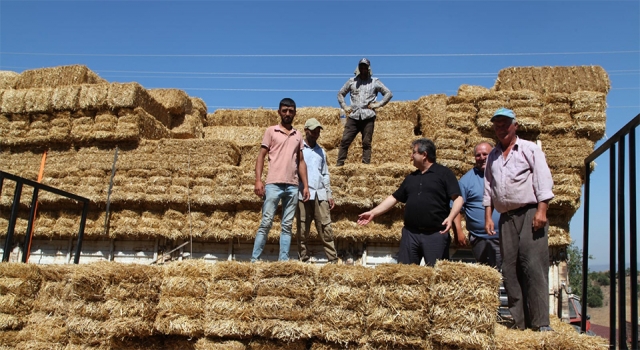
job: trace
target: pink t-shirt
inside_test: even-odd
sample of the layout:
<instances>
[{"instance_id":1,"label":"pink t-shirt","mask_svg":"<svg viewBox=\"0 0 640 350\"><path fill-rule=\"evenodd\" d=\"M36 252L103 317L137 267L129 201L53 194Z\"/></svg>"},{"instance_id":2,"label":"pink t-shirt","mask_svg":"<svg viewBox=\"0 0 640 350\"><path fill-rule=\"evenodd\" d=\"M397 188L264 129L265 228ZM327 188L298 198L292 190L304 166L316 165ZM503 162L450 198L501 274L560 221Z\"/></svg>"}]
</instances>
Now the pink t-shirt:
<instances>
[{"instance_id":1,"label":"pink t-shirt","mask_svg":"<svg viewBox=\"0 0 640 350\"><path fill-rule=\"evenodd\" d=\"M298 186L299 181L298 178L298 154L304 148L302 134L293 128L287 136L286 129L284 129L279 125L267 127L261 144L268 149L269 167L266 180L266 184L289 184Z\"/></svg>"}]
</instances>

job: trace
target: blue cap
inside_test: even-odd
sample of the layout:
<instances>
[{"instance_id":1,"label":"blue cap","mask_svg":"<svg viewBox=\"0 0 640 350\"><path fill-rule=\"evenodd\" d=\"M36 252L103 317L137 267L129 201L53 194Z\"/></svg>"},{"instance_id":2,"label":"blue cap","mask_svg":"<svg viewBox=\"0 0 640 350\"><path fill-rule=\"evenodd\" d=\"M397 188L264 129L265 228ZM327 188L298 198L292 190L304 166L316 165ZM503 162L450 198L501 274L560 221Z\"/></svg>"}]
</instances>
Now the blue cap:
<instances>
[{"instance_id":1,"label":"blue cap","mask_svg":"<svg viewBox=\"0 0 640 350\"><path fill-rule=\"evenodd\" d=\"M512 119L516 119L515 113L512 110L502 107L495 111L495 112L492 118L491 117L491 122L493 122L494 121L496 117L501 116L507 117Z\"/></svg>"}]
</instances>

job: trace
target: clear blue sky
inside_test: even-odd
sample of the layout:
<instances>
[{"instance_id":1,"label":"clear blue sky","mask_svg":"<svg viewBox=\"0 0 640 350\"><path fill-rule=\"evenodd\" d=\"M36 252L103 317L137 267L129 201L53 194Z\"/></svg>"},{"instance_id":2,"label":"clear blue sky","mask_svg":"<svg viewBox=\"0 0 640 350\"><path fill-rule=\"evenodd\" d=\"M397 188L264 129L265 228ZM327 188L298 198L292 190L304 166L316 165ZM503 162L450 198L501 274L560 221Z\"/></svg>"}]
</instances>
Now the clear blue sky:
<instances>
[{"instance_id":1,"label":"clear blue sky","mask_svg":"<svg viewBox=\"0 0 640 350\"><path fill-rule=\"evenodd\" d=\"M293 97L300 106L337 106L336 92L353 71L359 58L369 57L373 71L394 92L394 100L414 100L424 95L439 93L454 95L461 83L492 87L500 69L515 66L601 65L609 74L613 85L607 100L607 134L611 135L640 112L640 1L628 1L287 1L2 1L0 5L0 69L20 72L27 69L82 63L110 82L138 82L147 88L179 88L204 99L211 113L218 108L274 108L283 96ZM600 158L594 176L591 239L592 264L608 264L608 157ZM571 222L572 238L582 246L582 209Z\"/></svg>"}]
</instances>

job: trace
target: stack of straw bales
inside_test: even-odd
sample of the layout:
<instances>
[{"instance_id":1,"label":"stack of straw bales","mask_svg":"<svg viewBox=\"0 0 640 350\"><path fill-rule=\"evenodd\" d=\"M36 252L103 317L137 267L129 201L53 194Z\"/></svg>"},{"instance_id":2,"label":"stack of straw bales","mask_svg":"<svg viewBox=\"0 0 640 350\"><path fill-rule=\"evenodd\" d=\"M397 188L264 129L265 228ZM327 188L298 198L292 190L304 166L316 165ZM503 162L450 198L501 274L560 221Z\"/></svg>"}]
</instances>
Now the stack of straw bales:
<instances>
[{"instance_id":1,"label":"stack of straw bales","mask_svg":"<svg viewBox=\"0 0 640 350\"><path fill-rule=\"evenodd\" d=\"M252 323L254 319L253 310L251 306L256 297L256 265L248 263L220 262L215 264L211 271L211 278L207 283L207 289L205 313L206 322L204 326L205 335L209 337L220 337L245 338L253 335Z\"/></svg>"},{"instance_id":2,"label":"stack of straw bales","mask_svg":"<svg viewBox=\"0 0 640 350\"><path fill-rule=\"evenodd\" d=\"M0 266L0 332L3 334L0 337L0 346L13 347L19 342L19 331L25 326L28 315L32 312L33 304L40 287L42 277L37 266L18 263L2 263Z\"/></svg>"},{"instance_id":3,"label":"stack of straw bales","mask_svg":"<svg viewBox=\"0 0 640 350\"><path fill-rule=\"evenodd\" d=\"M498 293L501 276L495 269L487 266L476 264L471 265L457 262L438 261L435 267L436 281L432 288L433 306L430 311L432 326L430 332L432 340L439 344L456 348L491 349L495 348L494 331L496 316L495 311L499 306L499 302L495 297Z\"/></svg>"},{"instance_id":4,"label":"stack of straw bales","mask_svg":"<svg viewBox=\"0 0 640 350\"><path fill-rule=\"evenodd\" d=\"M15 325L0 330L0 345L9 348L32 349L132 349L154 348L175 349L333 349L350 348L373 349L570 349L593 349L604 343L601 338L579 335L570 327L552 318L552 326L559 332L546 334L508 330L496 324L495 314L498 302L499 273L492 268L461 263L439 262L435 268L406 265L382 265L372 270L361 266L337 265L316 266L297 262L262 263L256 264L233 262L210 264L203 261L182 261L159 267L111 263L95 263L87 265L43 266L5 263L1 265L2 289L31 300L30 307L14 315Z\"/></svg>"},{"instance_id":5,"label":"stack of straw bales","mask_svg":"<svg viewBox=\"0 0 640 350\"><path fill-rule=\"evenodd\" d=\"M160 236L179 240L191 236L210 240L252 239L259 220L262 200L253 194L254 168L264 130L280 121L275 110L219 110L208 115L204 102L175 89L146 90L137 83L119 84L92 78L95 74L79 66L40 70L21 75L3 74L15 81L1 91L0 136L0 169L30 179L37 177L42 151L49 149L43 183L89 198L92 202L86 228L89 237L147 237ZM378 204L396 189L413 167L410 162L410 142L422 135L436 141L438 162L450 168L459 178L473 166L473 146L481 141L493 141L490 118L496 108L505 106L515 110L520 124L520 137L541 142L554 176L556 198L552 201L549 212L551 245L563 245L570 241L568 222L579 206L580 189L584 176L583 158L592 151L596 140L602 135L609 81L600 67L526 67L504 69L493 88L463 85L456 96L436 95L424 96L415 101L393 102L380 109L373 140L372 165L361 164L361 140L355 139L344 167L334 167L343 130L337 107L300 108L293 125L302 133L305 119L315 117L325 126L320 142L327 150L336 207L332 213L336 238L360 241L398 242L403 219L402 204L364 228L355 223L358 214ZM78 205L61 197L43 193L35 230L36 236L47 237L73 236L77 233ZM110 204L109 228L104 229L107 195L116 144L119 152ZM17 228L21 233L26 227L30 193L27 188L23 194ZM2 190L0 206L7 209L13 196L13 185L10 181ZM8 210L1 210L0 223L7 223ZM277 239L278 222L269 239Z\"/></svg>"},{"instance_id":6,"label":"stack of straw bales","mask_svg":"<svg viewBox=\"0 0 640 350\"><path fill-rule=\"evenodd\" d=\"M400 265L381 265L374 270L374 283L369 292L365 321L368 331L366 342L375 348L386 348L390 349L405 348L432 348L430 336L434 329L433 319L430 314L436 302L432 291L437 273L434 269L413 265L407 267Z\"/></svg>"}]
</instances>

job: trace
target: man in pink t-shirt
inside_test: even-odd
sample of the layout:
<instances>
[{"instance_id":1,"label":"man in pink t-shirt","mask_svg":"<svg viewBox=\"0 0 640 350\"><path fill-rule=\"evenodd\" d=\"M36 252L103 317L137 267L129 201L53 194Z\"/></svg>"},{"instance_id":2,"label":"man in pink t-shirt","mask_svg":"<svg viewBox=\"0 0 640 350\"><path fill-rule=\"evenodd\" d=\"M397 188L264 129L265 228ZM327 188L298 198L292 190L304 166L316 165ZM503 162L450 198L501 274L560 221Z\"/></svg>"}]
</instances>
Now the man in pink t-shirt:
<instances>
[{"instance_id":1,"label":"man in pink t-shirt","mask_svg":"<svg viewBox=\"0 0 640 350\"><path fill-rule=\"evenodd\" d=\"M303 201L308 201L309 195L306 165L302 153L304 135L291 126L296 113L296 104L291 98L285 98L280 101L278 112L281 119L280 124L267 128L263 137L261 148L256 163L254 193L263 198L262 217L257 233L251 258L252 263L258 261L264 248L278 205L281 200L283 209L281 225L279 261L288 261L291 238L292 224L298 201L298 190L299 182L303 183ZM264 160L268 153L269 159L269 169L266 180L266 186L262 181L262 173L264 165Z\"/></svg>"}]
</instances>

